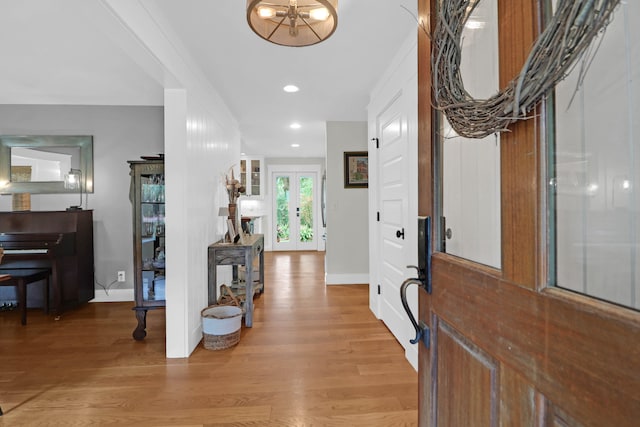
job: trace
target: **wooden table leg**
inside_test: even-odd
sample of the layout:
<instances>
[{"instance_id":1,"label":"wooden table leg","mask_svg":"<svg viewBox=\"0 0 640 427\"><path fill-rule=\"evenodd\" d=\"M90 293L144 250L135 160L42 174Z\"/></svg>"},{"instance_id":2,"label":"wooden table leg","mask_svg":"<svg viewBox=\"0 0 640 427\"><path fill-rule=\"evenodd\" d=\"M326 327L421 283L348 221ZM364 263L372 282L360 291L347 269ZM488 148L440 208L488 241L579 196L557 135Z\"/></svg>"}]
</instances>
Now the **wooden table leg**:
<instances>
[{"instance_id":1,"label":"wooden table leg","mask_svg":"<svg viewBox=\"0 0 640 427\"><path fill-rule=\"evenodd\" d=\"M209 248L208 261L208 306L215 304L217 301L217 265L215 261L216 257L215 248Z\"/></svg>"},{"instance_id":2,"label":"wooden table leg","mask_svg":"<svg viewBox=\"0 0 640 427\"><path fill-rule=\"evenodd\" d=\"M245 327L252 327L253 317L253 310L254 306L253 301L253 254L250 246L245 253L245 282L246 286L245 305L246 310L245 317Z\"/></svg>"},{"instance_id":3,"label":"wooden table leg","mask_svg":"<svg viewBox=\"0 0 640 427\"><path fill-rule=\"evenodd\" d=\"M18 295L18 300L20 305L21 315L21 324L26 326L27 310L27 295L26 288L27 286L23 278L19 278L17 281Z\"/></svg>"},{"instance_id":4,"label":"wooden table leg","mask_svg":"<svg viewBox=\"0 0 640 427\"><path fill-rule=\"evenodd\" d=\"M53 301L54 305L53 310L54 310L55 320L59 320L61 316L62 310L62 301L60 283L59 271L57 263L54 259L51 264L52 289L53 293Z\"/></svg>"},{"instance_id":5,"label":"wooden table leg","mask_svg":"<svg viewBox=\"0 0 640 427\"><path fill-rule=\"evenodd\" d=\"M43 296L44 300L43 305L43 310L46 316L47 315L49 314L49 291L50 281L49 276L48 274L44 282Z\"/></svg>"},{"instance_id":6,"label":"wooden table leg","mask_svg":"<svg viewBox=\"0 0 640 427\"><path fill-rule=\"evenodd\" d=\"M261 293L263 293L265 288L264 273L264 250L261 250L259 254L259 265L260 263L259 270L259 279L261 287Z\"/></svg>"}]
</instances>

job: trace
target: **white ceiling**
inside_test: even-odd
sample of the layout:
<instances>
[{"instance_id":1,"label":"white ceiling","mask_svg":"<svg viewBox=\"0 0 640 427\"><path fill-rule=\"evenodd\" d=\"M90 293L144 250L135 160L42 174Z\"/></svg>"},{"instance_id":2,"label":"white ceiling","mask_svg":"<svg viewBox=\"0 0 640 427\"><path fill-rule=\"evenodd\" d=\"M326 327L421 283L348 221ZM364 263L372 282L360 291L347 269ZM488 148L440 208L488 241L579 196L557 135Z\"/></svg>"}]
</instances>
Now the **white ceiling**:
<instances>
[{"instance_id":1,"label":"white ceiling","mask_svg":"<svg viewBox=\"0 0 640 427\"><path fill-rule=\"evenodd\" d=\"M246 22L246 0L137 0L178 38L177 45L181 45L210 80L238 121L243 138L243 149L246 153L274 157L324 157L325 121L365 120L369 94L402 43L416 31L416 0L340 0L338 8L338 29L328 40L317 45L299 48L283 47L266 42L252 32ZM0 0L0 57L3 65L0 69L0 104L152 105L163 105L163 88L157 76L151 76L131 45L131 35L111 16L100 0ZM293 94L284 93L281 87L291 83L300 87L300 92ZM293 122L301 123L302 128L294 131L288 127ZM292 143L301 144L299 149L290 148Z\"/></svg>"}]
</instances>

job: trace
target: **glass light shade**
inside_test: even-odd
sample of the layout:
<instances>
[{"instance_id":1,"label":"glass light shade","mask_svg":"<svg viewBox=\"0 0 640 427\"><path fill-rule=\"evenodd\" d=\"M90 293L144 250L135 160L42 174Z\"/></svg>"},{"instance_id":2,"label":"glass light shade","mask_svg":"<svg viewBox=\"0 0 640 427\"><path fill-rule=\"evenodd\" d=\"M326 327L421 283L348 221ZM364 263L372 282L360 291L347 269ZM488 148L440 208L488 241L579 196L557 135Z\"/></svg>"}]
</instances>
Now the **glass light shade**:
<instances>
[{"instance_id":1,"label":"glass light shade","mask_svg":"<svg viewBox=\"0 0 640 427\"><path fill-rule=\"evenodd\" d=\"M71 190L78 190L80 197L80 204L72 206L66 210L81 210L82 208L82 171L78 169L72 169L64 176L64 188Z\"/></svg>"},{"instance_id":2,"label":"glass light shade","mask_svg":"<svg viewBox=\"0 0 640 427\"><path fill-rule=\"evenodd\" d=\"M299 47L312 45L324 41L335 32L338 20L337 15L338 0L247 0L247 21L251 29L263 39L278 45ZM272 10L267 13L267 9Z\"/></svg>"},{"instance_id":3,"label":"glass light shade","mask_svg":"<svg viewBox=\"0 0 640 427\"><path fill-rule=\"evenodd\" d=\"M257 8L257 10L259 17L264 19L268 19L272 18L276 16L276 11L274 8L263 6Z\"/></svg>"},{"instance_id":4,"label":"glass light shade","mask_svg":"<svg viewBox=\"0 0 640 427\"><path fill-rule=\"evenodd\" d=\"M311 19L323 21L327 19L330 15L328 9L323 7L324 8L318 8L310 10L310 17Z\"/></svg>"},{"instance_id":5,"label":"glass light shade","mask_svg":"<svg viewBox=\"0 0 640 427\"><path fill-rule=\"evenodd\" d=\"M64 188L72 190L81 189L81 171L77 169L72 169L64 176Z\"/></svg>"}]
</instances>

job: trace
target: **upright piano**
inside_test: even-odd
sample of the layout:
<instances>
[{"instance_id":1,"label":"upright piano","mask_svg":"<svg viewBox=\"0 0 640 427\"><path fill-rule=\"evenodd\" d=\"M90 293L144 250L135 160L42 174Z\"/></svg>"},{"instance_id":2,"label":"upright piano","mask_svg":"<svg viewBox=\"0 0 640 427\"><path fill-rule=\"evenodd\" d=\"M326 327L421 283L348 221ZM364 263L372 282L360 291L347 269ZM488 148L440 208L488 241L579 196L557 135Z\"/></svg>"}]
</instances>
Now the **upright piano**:
<instances>
[{"instance_id":1,"label":"upright piano","mask_svg":"<svg viewBox=\"0 0 640 427\"><path fill-rule=\"evenodd\" d=\"M52 211L0 212L0 245L6 248L0 269L33 268L51 268L52 272L50 305L58 316L63 311L87 302L95 297L94 281L93 224L92 210Z\"/></svg>"}]
</instances>

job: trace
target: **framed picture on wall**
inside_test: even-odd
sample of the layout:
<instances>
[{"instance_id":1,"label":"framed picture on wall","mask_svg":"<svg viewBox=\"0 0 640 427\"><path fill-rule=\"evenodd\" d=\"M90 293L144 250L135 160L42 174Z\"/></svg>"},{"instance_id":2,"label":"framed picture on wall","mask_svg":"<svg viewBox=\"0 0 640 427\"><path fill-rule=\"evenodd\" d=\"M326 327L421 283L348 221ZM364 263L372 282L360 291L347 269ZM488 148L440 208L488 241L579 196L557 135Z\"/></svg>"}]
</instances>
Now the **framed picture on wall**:
<instances>
[{"instance_id":1,"label":"framed picture on wall","mask_svg":"<svg viewBox=\"0 0 640 427\"><path fill-rule=\"evenodd\" d=\"M358 152L344 152L344 188L368 188L368 152L364 151L360 151Z\"/></svg>"}]
</instances>

